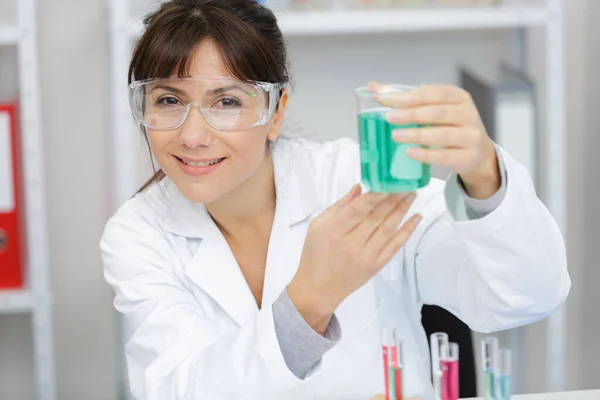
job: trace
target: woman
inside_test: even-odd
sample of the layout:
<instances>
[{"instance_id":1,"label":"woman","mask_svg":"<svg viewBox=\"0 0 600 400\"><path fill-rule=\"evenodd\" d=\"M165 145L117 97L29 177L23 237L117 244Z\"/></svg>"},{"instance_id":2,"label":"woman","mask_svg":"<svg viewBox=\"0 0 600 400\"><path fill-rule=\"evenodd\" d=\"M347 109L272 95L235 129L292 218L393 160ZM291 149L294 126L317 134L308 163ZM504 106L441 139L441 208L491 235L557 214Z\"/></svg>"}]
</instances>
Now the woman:
<instances>
[{"instance_id":1,"label":"woman","mask_svg":"<svg viewBox=\"0 0 600 400\"><path fill-rule=\"evenodd\" d=\"M431 397L427 342L419 319L422 304L434 304L451 311L477 331L487 332L514 327L545 318L564 302L570 286L562 237L553 219L537 197L526 170L487 137L469 95L454 86L426 86L395 100L394 122L428 124L436 127L401 131L396 140L435 146L409 155L421 161L449 167L454 172L446 182L437 181L411 195L389 195L361 192L358 147L348 139L322 144L281 136L288 96L285 45L272 12L250 0L172 0L146 19L147 29L137 45L130 66L131 107L136 121L141 125L160 170L142 191L120 208L106 226L101 245L106 278L116 292L115 306L126 318L131 335L126 350L131 387L136 399L365 399L384 392L380 331L383 326L395 326L404 345L406 396Z\"/></svg>"}]
</instances>

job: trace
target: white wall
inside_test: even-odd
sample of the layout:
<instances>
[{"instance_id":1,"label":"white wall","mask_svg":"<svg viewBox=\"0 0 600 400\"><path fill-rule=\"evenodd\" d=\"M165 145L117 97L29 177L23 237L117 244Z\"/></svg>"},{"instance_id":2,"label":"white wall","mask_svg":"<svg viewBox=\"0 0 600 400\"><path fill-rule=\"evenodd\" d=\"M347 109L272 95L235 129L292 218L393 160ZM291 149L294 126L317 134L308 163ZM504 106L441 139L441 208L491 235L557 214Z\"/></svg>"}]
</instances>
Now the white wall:
<instances>
[{"instance_id":1,"label":"white wall","mask_svg":"<svg viewBox=\"0 0 600 400\"><path fill-rule=\"evenodd\" d=\"M597 309L600 299L597 288L600 277L597 266L597 241L599 217L600 181L595 177L596 156L600 143L596 134L597 103L600 99L600 87L595 83L600 64L597 54L600 49L598 18L600 14L600 3L596 0L564 1L566 14L566 59L564 63L567 75L566 99L567 111L567 171L568 189L567 240L569 268L573 286L567 304L567 390L600 388L600 380L597 374L597 360L600 355L600 344L597 338L600 331ZM534 392L543 390L546 382L545 371L540 365L552 361L545 358L546 344L543 323L528 327L527 390ZM535 76L544 76L543 63L545 48L539 45L544 32L536 30L531 36L531 68ZM541 96L545 94L545 88L541 86Z\"/></svg>"},{"instance_id":2,"label":"white wall","mask_svg":"<svg viewBox=\"0 0 600 400\"><path fill-rule=\"evenodd\" d=\"M583 168L586 187L580 188L579 192L586 200L586 219L585 230L578 238L585 250L585 254L583 258L584 274L582 281L583 298L580 322L582 326L580 352L584 356L581 365L581 377L580 386L587 388L600 387L600 378L598 374L598 359L600 359L600 342L598 338L600 331L600 321L598 307L600 303L600 292L598 288L600 281L600 275L598 245L598 236L600 232L600 180L597 173L597 167L598 153L600 149L600 137L598 133L598 105L600 101L600 87L598 76L600 69L600 28L598 21L600 14L600 2L593 0L587 0L588 5L584 21L586 34L586 51L583 58L586 66L584 81L584 101L581 105L584 117L581 124L585 134L585 141L582 152L585 160Z\"/></svg>"},{"instance_id":3,"label":"white wall","mask_svg":"<svg viewBox=\"0 0 600 400\"><path fill-rule=\"evenodd\" d=\"M569 389L600 388L600 381L596 378L590 379L585 377L585 367L592 354L584 348L583 338L588 328L584 325L584 302L593 301L585 291L584 284L588 268L585 261L588 253L595 248L587 246L583 238L590 215L598 215L598 210L585 194L588 179L593 179L593 175L588 174L588 165L594 163L593 158L588 158L585 153L589 142L590 133L585 126L586 120L590 115L585 108L585 104L593 102L593 98L586 94L589 80L590 66L586 55L590 49L590 42L594 35L588 28L588 20L599 15L596 0L567 1L567 58L565 62L568 76L567 95L567 119L568 123L567 156L568 202L569 208L567 228L569 237L568 244L568 254L573 287L568 303L567 324L568 328L567 367L567 385ZM596 335L600 332L599 327L592 330ZM598 346L595 351L600 351Z\"/></svg>"},{"instance_id":4,"label":"white wall","mask_svg":"<svg viewBox=\"0 0 600 400\"><path fill-rule=\"evenodd\" d=\"M56 295L55 313L59 399L109 399L116 399L115 344L115 322L111 307L111 293L102 280L97 245L110 203L109 126L107 120L108 84L105 0L40 0L40 44L41 50L44 128L53 273L53 288ZM467 33L340 37L314 39L298 38L288 41L297 91L292 96L289 115L325 139L356 135L352 89L370 79L408 83L455 82L457 64L463 62L485 74L490 74L499 57L511 58L511 35L497 33ZM567 30L570 82L568 89L569 161L569 255L574 287L569 303L568 383L571 388L600 387L592 355L600 356L600 348L595 337L600 331L595 305L600 301L594 283L600 281L600 274L595 267L595 244L591 234L598 232L590 222L600 222L593 209L600 199L600 185L594 174L595 149L600 148L594 119L600 94L595 71L600 70L600 61L592 55L600 49L595 23L600 13L600 3L596 0L566 1L568 13ZM23 315L0 318L0 400L32 399L33 370L28 318ZM545 388L544 327L542 322L528 329L527 392L541 391ZM531 68L537 78L543 78L544 48L538 32L531 37ZM10 50L0 49L0 99L11 90L14 73L6 69L6 60L13 57ZM585 186L573 178L590 176L592 184Z\"/></svg>"}]
</instances>

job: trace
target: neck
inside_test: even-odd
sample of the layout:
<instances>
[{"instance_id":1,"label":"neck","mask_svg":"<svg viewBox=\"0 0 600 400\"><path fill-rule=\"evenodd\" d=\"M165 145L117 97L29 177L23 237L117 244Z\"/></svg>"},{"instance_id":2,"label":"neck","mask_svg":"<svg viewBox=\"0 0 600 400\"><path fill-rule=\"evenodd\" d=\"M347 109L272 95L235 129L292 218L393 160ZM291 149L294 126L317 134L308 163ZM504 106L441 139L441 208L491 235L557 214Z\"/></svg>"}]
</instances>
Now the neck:
<instances>
[{"instance_id":1,"label":"neck","mask_svg":"<svg viewBox=\"0 0 600 400\"><path fill-rule=\"evenodd\" d=\"M269 234L271 229L275 213L276 199L273 165L269 150L264 158L257 172L249 179L234 190L212 203L205 205L207 210L223 234L230 237L236 237L247 233L251 234L260 233Z\"/></svg>"}]
</instances>

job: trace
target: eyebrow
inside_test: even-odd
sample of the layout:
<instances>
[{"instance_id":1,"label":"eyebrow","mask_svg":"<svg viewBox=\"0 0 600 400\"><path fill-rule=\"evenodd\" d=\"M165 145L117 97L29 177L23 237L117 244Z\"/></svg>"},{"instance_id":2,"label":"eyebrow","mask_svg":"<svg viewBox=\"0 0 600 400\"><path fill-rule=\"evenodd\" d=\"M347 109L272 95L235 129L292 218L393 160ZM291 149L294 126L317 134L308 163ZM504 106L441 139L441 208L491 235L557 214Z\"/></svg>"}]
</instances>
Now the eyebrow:
<instances>
[{"instance_id":1,"label":"eyebrow","mask_svg":"<svg viewBox=\"0 0 600 400\"><path fill-rule=\"evenodd\" d=\"M171 86L165 85L158 85L153 87L150 93L154 92L155 90L162 89L166 91L168 91L181 95L185 95L185 92L182 90Z\"/></svg>"},{"instance_id":2,"label":"eyebrow","mask_svg":"<svg viewBox=\"0 0 600 400\"><path fill-rule=\"evenodd\" d=\"M240 85L232 84L227 86L206 91L207 94L212 96L220 94L232 89L236 89L240 90L249 95L253 94L245 90ZM161 89L172 92L179 95L186 95L185 91L174 87L162 84L153 87L150 93L154 92L156 90Z\"/></svg>"},{"instance_id":3,"label":"eyebrow","mask_svg":"<svg viewBox=\"0 0 600 400\"><path fill-rule=\"evenodd\" d=\"M239 85L233 84L219 88L211 90L208 90L206 93L209 95L217 95L225 92L231 89L238 89L249 95L251 95L252 94L245 90Z\"/></svg>"}]
</instances>

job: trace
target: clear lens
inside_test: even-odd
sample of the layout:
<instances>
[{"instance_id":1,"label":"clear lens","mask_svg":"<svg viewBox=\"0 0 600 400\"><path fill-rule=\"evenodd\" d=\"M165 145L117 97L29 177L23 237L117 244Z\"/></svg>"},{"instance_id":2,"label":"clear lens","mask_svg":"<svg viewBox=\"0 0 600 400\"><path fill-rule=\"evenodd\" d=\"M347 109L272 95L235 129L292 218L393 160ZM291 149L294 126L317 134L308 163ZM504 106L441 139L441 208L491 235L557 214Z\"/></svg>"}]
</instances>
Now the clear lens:
<instances>
[{"instance_id":1,"label":"clear lens","mask_svg":"<svg viewBox=\"0 0 600 400\"><path fill-rule=\"evenodd\" d=\"M268 120L274 107L268 107L275 101L278 94L276 85L246 83L230 79L214 78L193 78L156 80L132 85L131 93L131 103L133 114L137 122L151 129L164 130L176 129L182 125L189 113L198 110L209 124L216 129L227 131L236 131L245 130L264 123Z\"/></svg>"}]
</instances>

